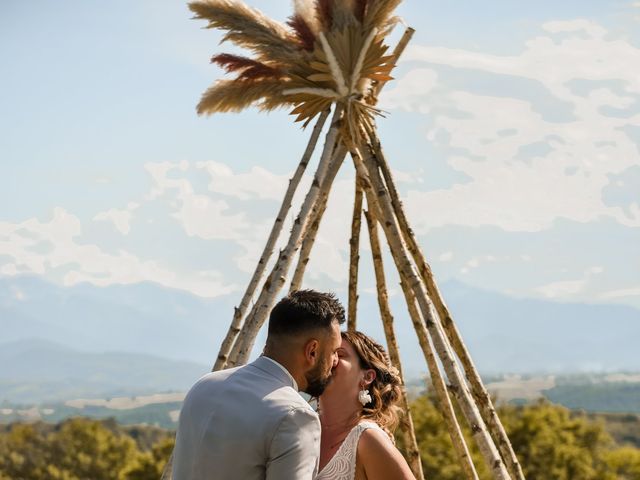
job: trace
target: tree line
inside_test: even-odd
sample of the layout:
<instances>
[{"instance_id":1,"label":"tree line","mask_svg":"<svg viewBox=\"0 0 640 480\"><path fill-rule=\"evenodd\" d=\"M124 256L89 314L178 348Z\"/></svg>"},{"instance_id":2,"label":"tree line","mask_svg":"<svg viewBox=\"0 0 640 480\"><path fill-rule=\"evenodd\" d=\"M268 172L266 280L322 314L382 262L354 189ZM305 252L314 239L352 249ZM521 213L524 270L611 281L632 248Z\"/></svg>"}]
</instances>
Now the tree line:
<instances>
[{"instance_id":1,"label":"tree line","mask_svg":"<svg viewBox=\"0 0 640 480\"><path fill-rule=\"evenodd\" d=\"M158 480L173 447L174 432L145 426L128 427L119 425L113 420L95 420L84 418L73 418L54 425L42 423L17 423L7 426L0 431L0 480L104 480ZM542 401L537 403L522 406L506 405L499 408L499 413L528 480L640 480L640 449L630 444L617 444L606 430L604 424L559 406ZM458 480L464 477L459 466L434 398L424 394L412 403L412 412L426 478L430 480ZM467 431L468 440L481 480L491 480L490 476ZM398 445L402 449L400 438Z\"/></svg>"}]
</instances>

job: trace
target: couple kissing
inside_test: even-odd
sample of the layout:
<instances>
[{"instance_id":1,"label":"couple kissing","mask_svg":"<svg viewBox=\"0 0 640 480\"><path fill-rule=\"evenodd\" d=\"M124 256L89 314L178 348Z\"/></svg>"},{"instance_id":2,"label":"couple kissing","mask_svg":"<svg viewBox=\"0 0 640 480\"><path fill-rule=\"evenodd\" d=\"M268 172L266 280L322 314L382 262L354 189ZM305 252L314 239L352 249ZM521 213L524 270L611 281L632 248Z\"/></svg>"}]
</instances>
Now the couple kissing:
<instances>
[{"instance_id":1,"label":"couple kissing","mask_svg":"<svg viewBox=\"0 0 640 480\"><path fill-rule=\"evenodd\" d=\"M362 480L414 479L409 466L394 444L393 432L398 423L401 380L383 347L361 332L345 332L340 330L345 321L344 309L333 294L301 289L281 299L270 313L266 344L261 357L248 365L210 373L199 379L186 395L179 418L173 464L173 479L178 480L259 480ZM300 391L317 400L317 412L313 409Z\"/></svg>"}]
</instances>

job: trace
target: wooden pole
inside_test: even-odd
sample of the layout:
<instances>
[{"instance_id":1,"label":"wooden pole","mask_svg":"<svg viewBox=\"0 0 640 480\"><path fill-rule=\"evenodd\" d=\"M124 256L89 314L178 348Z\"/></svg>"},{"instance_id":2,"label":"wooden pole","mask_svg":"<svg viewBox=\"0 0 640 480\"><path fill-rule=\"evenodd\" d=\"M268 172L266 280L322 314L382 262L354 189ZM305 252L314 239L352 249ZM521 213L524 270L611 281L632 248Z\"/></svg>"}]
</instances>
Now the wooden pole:
<instances>
[{"instance_id":1,"label":"wooden pole","mask_svg":"<svg viewBox=\"0 0 640 480\"><path fill-rule=\"evenodd\" d=\"M415 32L415 28L407 27L404 32L400 40L394 49L392 54L394 57L393 62L395 67L399 59L408 45L413 36ZM373 103L377 104L379 93L380 95L381 90L386 83L386 81L382 81L375 84L373 92Z\"/></svg>"},{"instance_id":2,"label":"wooden pole","mask_svg":"<svg viewBox=\"0 0 640 480\"><path fill-rule=\"evenodd\" d=\"M443 417L453 445L466 478L470 480L479 480L452 405L445 382L438 366L436 358L428 338L428 333L416 307L415 296L404 280L401 280L401 286L404 294L410 317L415 329L429 370L432 383L438 396ZM367 218L374 260L381 256L377 232L371 224L375 223L377 228L377 220L372 212L368 212ZM376 281L378 281L379 274L376 270ZM385 324L385 334L387 335L387 328ZM388 338L386 343L390 343Z\"/></svg>"},{"instance_id":3,"label":"wooden pole","mask_svg":"<svg viewBox=\"0 0 640 480\"><path fill-rule=\"evenodd\" d=\"M319 203L318 208L313 211L311 220L307 229L304 233L298 261L289 289L290 293L301 288L303 279L313 246L325 211L327 206L330 190L325 184L322 188L322 194ZM341 144L336 148L332 162L332 167L325 179L325 183L328 181L333 183L340 166L343 162L347 152L346 147Z\"/></svg>"},{"instance_id":4,"label":"wooden pole","mask_svg":"<svg viewBox=\"0 0 640 480\"><path fill-rule=\"evenodd\" d=\"M233 344L241 329L242 321L250 301L266 268L268 262L273 252L276 242L279 237L287 214L291 207L292 200L305 170L316 147L318 139L330 112L329 109L321 114L313 130L301 160L289 183L287 190L267 241L258 263L240 303L234 310L233 320L222 343L216 360L211 371L216 371L224 368L229 354Z\"/></svg>"},{"instance_id":5,"label":"wooden pole","mask_svg":"<svg viewBox=\"0 0 640 480\"><path fill-rule=\"evenodd\" d=\"M366 145L364 149L365 161L361 158L359 152L355 150L353 157L357 172L362 176L368 205L379 217L390 247L398 260L397 267L399 271L407 280L416 297L423 318L451 385L450 389L456 395L462 411L471 427L475 439L488 467L496 480L511 480L509 475L460 371L438 318L420 278L415 272L410 260L399 229L388 194L371 153Z\"/></svg>"},{"instance_id":6,"label":"wooden pole","mask_svg":"<svg viewBox=\"0 0 640 480\"><path fill-rule=\"evenodd\" d=\"M257 335L256 326L263 324L270 308L273 302L263 301L259 298L251 312L247 316L245 323L250 320L250 325L243 339L237 337L229 356L231 360L228 364L229 367L238 364L240 357L247 358ZM398 63L397 62L413 35L415 30L409 27L405 31L400 41L394 50L394 63ZM276 283L284 283L286 280L284 276L273 277L276 281L272 282L270 277L265 284L268 291L273 291L272 285ZM374 93L376 98L387 81L383 81L377 83L374 87ZM286 248L281 254L280 258L276 265L282 260L291 262L290 258L282 258L283 254L292 254L296 251L288 252ZM323 151L323 158L325 154L327 145L325 142L325 151ZM338 135L337 129L333 134ZM332 120L332 129L334 124ZM337 104L335 109L338 110ZM273 272L277 269L274 267ZM268 297L267 293L264 298ZM286 267L288 270L288 263ZM277 291L282 287L280 286Z\"/></svg>"},{"instance_id":7,"label":"wooden pole","mask_svg":"<svg viewBox=\"0 0 640 480\"><path fill-rule=\"evenodd\" d=\"M313 209L318 207L318 201L321 195L321 186L331 164L334 149L338 142L342 110L341 105L336 105L332 121L326 137L322 155L310 189L303 202L298 216L294 222L287 245L280 253L279 257L265 283L258 299L247 317L242 335L237 338L232 350L228 364L235 365L246 363L254 344L259 330L266 320L278 293L286 282L286 275L297 250L299 249ZM329 190L332 185L328 185Z\"/></svg>"},{"instance_id":8,"label":"wooden pole","mask_svg":"<svg viewBox=\"0 0 640 480\"><path fill-rule=\"evenodd\" d=\"M348 288L348 312L347 323L348 331L355 331L357 323L357 310L358 294L357 283L358 285L359 249L362 216L363 192L358 178L356 175L355 186L354 204L351 228L351 235L349 243L350 247L349 279Z\"/></svg>"},{"instance_id":9,"label":"wooden pole","mask_svg":"<svg viewBox=\"0 0 640 480\"><path fill-rule=\"evenodd\" d=\"M351 233L350 242L350 258L348 296L348 304L347 327L348 331L355 331L357 326L357 304L358 298L357 289L358 275L359 253L359 245L361 225L363 195L362 188L359 184L358 178L356 175L356 181ZM403 35L392 53L393 57L394 68L415 32L413 28L409 27L404 30ZM377 104L379 94L387 81L377 81L373 87L373 104Z\"/></svg>"},{"instance_id":10,"label":"wooden pole","mask_svg":"<svg viewBox=\"0 0 640 480\"><path fill-rule=\"evenodd\" d=\"M369 235L376 281L377 296L390 359L392 363L398 370L402 379L401 392L401 405L404 412L401 422L401 431L406 449L408 463L416 479L424 480L424 475L409 402L405 384L399 350L394 329L394 319L389 306L383 261L377 229L377 222L371 212L365 212Z\"/></svg>"},{"instance_id":11,"label":"wooden pole","mask_svg":"<svg viewBox=\"0 0 640 480\"><path fill-rule=\"evenodd\" d=\"M483 417L493 437L511 475L516 480L525 480L521 466L485 387L458 329L440 292L431 269L421 249L409 224L392 177L392 173L385 156L379 140L375 132L371 131L370 134L377 164L382 173L399 226L408 249L412 256L425 285L429 296L432 300L450 342L464 369L467 378L471 386L472 393L479 407Z\"/></svg>"},{"instance_id":12,"label":"wooden pole","mask_svg":"<svg viewBox=\"0 0 640 480\"><path fill-rule=\"evenodd\" d=\"M404 277L400 284L404 294L410 316L428 367L431 381L439 401L439 406L455 451L464 474L468 480L478 480L478 475L454 410L446 383L438 365L438 362L429 338L425 323L421 317L417 306L415 295Z\"/></svg>"}]
</instances>

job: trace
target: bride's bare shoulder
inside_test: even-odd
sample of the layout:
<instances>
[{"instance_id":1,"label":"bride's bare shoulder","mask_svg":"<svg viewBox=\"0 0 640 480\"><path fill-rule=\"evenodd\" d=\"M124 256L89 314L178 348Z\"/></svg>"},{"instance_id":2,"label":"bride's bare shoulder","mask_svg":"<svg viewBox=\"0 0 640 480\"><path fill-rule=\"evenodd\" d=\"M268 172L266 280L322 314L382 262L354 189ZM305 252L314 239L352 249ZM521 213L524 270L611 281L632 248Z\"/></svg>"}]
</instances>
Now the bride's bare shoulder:
<instances>
[{"instance_id":1,"label":"bride's bare shoulder","mask_svg":"<svg viewBox=\"0 0 640 480\"><path fill-rule=\"evenodd\" d=\"M367 480L389 479L408 480L415 480L415 479L406 461L385 432L376 428L369 428L363 431L359 440L357 450L358 462L366 476Z\"/></svg>"}]
</instances>

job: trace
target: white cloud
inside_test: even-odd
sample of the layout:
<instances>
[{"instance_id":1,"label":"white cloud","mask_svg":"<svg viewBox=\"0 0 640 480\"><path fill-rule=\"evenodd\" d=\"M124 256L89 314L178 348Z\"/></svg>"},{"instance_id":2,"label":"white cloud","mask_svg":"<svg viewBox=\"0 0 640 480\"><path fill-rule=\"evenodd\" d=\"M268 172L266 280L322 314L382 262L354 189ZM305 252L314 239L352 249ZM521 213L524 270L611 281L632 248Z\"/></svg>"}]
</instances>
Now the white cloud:
<instances>
[{"instance_id":1,"label":"white cloud","mask_svg":"<svg viewBox=\"0 0 640 480\"><path fill-rule=\"evenodd\" d=\"M433 69L423 68L417 68L410 71L404 76L397 81L395 88L384 90L381 96L381 107L385 109L395 108L410 111L415 111L426 114L430 112L430 106L428 100L428 95L432 93L434 89L438 84L438 78L437 74Z\"/></svg>"},{"instance_id":2,"label":"white cloud","mask_svg":"<svg viewBox=\"0 0 640 480\"><path fill-rule=\"evenodd\" d=\"M432 125L427 138L437 146L453 149L447 161L453 168L469 177L469 181L436 191L410 190L406 202L409 215L418 231L449 224L473 226L496 225L508 231L537 231L548 228L560 217L588 223L602 216L614 217L621 224L640 227L640 209L629 208L629 215L621 207L604 205L601 191L609 184L609 175L617 174L638 163L638 147L623 130L626 125L640 126L640 114L609 116L601 108L628 109L640 98L640 78L637 74L637 66L640 62L640 50L624 40L609 40L604 28L593 22L579 19L574 21L556 21L542 25L546 34L530 40L519 56L502 56L438 47L415 46L406 51L405 60L465 69L466 75L493 74L537 81L558 101L558 105L570 106L574 119L563 121L550 120L537 110L525 90L521 97L490 96L452 89L430 69L414 68L383 96L384 107L429 113ZM620 81L624 86L624 95L599 86L584 97L572 91L567 83L576 80ZM543 151L523 160L520 156L523 146L544 146Z\"/></svg>"},{"instance_id":3,"label":"white cloud","mask_svg":"<svg viewBox=\"0 0 640 480\"><path fill-rule=\"evenodd\" d=\"M611 290L600 294L598 298L605 300L615 299L627 297L640 297L640 286L635 286L637 287L632 287L623 289Z\"/></svg>"},{"instance_id":4,"label":"white cloud","mask_svg":"<svg viewBox=\"0 0 640 480\"><path fill-rule=\"evenodd\" d=\"M117 230L124 235L127 235L130 231L130 225L133 215L133 213L140 205L134 202L130 202L125 209L120 210L113 208L106 211L98 213L93 220L96 221L111 221Z\"/></svg>"},{"instance_id":5,"label":"white cloud","mask_svg":"<svg viewBox=\"0 0 640 480\"><path fill-rule=\"evenodd\" d=\"M584 34L558 40L550 36L539 36L528 41L524 52L518 56L500 56L471 51L438 47L410 46L403 56L403 61L420 61L501 74L518 76L538 80L555 92L565 91L564 83L575 78L598 80L623 79L629 83L628 91L640 92L640 79L636 74L636 66L640 58L640 50L624 40L610 40L605 38L606 30L594 22L588 20L550 21L542 25L542 29L550 33L579 32Z\"/></svg>"},{"instance_id":6,"label":"white cloud","mask_svg":"<svg viewBox=\"0 0 640 480\"><path fill-rule=\"evenodd\" d=\"M480 255L474 256L468 259L465 264L460 271L460 272L464 274L468 274L471 270L476 269L488 263L503 262L508 262L511 260L511 256L499 256L488 254ZM452 252L446 252L452 255L445 257L450 259L454 257Z\"/></svg>"},{"instance_id":7,"label":"white cloud","mask_svg":"<svg viewBox=\"0 0 640 480\"><path fill-rule=\"evenodd\" d=\"M143 166L152 178L153 185L151 191L146 195L146 200L153 200L160 196L166 191L172 189L185 189L191 186L184 180L169 179L168 175L172 170L186 171L189 167L189 162L182 161L177 163L167 162L148 162Z\"/></svg>"},{"instance_id":8,"label":"white cloud","mask_svg":"<svg viewBox=\"0 0 640 480\"><path fill-rule=\"evenodd\" d=\"M480 264L479 259L475 258L473 258L469 260L466 265L469 268L477 268Z\"/></svg>"},{"instance_id":9,"label":"white cloud","mask_svg":"<svg viewBox=\"0 0 640 480\"><path fill-rule=\"evenodd\" d=\"M563 21L550 21L542 25L542 28L546 31L553 33L570 32L579 32L583 31L593 38L602 38L606 33L606 29L589 20L583 19L575 19L577 20Z\"/></svg>"},{"instance_id":10,"label":"white cloud","mask_svg":"<svg viewBox=\"0 0 640 480\"><path fill-rule=\"evenodd\" d=\"M171 288L186 290L201 296L214 297L230 293L238 287L224 283L221 273L213 271L205 271L182 273L174 271L153 260L143 260L128 252L121 250L114 254L104 252L98 245L82 244L77 240L82 234L81 222L78 218L61 208L55 208L51 220L47 222L41 222L34 218L15 224L0 221L0 255L11 257L10 261L2 267L2 274L30 273L55 277L59 272L63 272L62 282L66 285L73 285L82 282L88 282L98 286L105 286L113 284L129 284L149 281Z\"/></svg>"},{"instance_id":11,"label":"white cloud","mask_svg":"<svg viewBox=\"0 0 640 480\"><path fill-rule=\"evenodd\" d=\"M197 162L196 167L207 171L211 178L209 185L210 191L226 195L243 200L248 200L253 198L269 200L280 200L284 194L287 184L287 177L276 175L261 167L253 167L248 173L234 173L230 167L222 163L211 161L207 162Z\"/></svg>"},{"instance_id":12,"label":"white cloud","mask_svg":"<svg viewBox=\"0 0 640 480\"><path fill-rule=\"evenodd\" d=\"M234 214L230 213L230 207L227 201L220 199L214 199L210 196L196 193L190 181L186 178L171 178L170 174L174 176L189 169L189 163L184 161L179 163L161 162L163 163L145 163L145 168L152 177L153 185L150 192L146 197L147 201L152 201L163 195L170 195L174 201L175 209L171 214L183 227L188 236L196 236L204 239L235 240L242 238L251 225L242 213Z\"/></svg>"},{"instance_id":13,"label":"white cloud","mask_svg":"<svg viewBox=\"0 0 640 480\"><path fill-rule=\"evenodd\" d=\"M176 219L188 235L209 240L231 240L245 251L234 258L239 269L245 272L253 272L261 254L288 184L289 175L276 175L260 167L253 168L247 172L239 173L219 162L209 161L195 164L196 170L205 170L210 176L207 193L197 193L187 177L191 167L188 162L174 163L149 163L144 166L152 178L153 186L146 198L149 202L161 198L168 199L173 206L172 217ZM346 260L351 219L349 214L345 215L345 205L350 205L346 211L350 212L354 189L353 178L338 178L334 183L328 204L307 270L313 279L323 274L335 282L346 281L348 268ZM311 183L311 173L307 172L303 178L285 220L276 252L285 245L289 237L288 233ZM273 216L252 219L258 202L267 200L273 205ZM361 246L364 252L369 248L366 241ZM241 205L231 205L231 200L241 201ZM398 171L399 178L411 178ZM296 259L291 268L295 268Z\"/></svg>"},{"instance_id":14,"label":"white cloud","mask_svg":"<svg viewBox=\"0 0 640 480\"><path fill-rule=\"evenodd\" d=\"M535 291L550 299L570 299L583 292L587 286L593 275L597 275L603 273L605 268L598 266L594 266L585 270L582 278L573 280L552 282L548 284L535 288Z\"/></svg>"},{"instance_id":15,"label":"white cloud","mask_svg":"<svg viewBox=\"0 0 640 480\"><path fill-rule=\"evenodd\" d=\"M453 252L449 251L443 253L438 256L438 260L442 262L448 262L452 260L454 256Z\"/></svg>"},{"instance_id":16,"label":"white cloud","mask_svg":"<svg viewBox=\"0 0 640 480\"><path fill-rule=\"evenodd\" d=\"M570 297L582 291L587 283L587 279L582 279L566 281L553 282L543 286L537 287L535 290L550 299Z\"/></svg>"},{"instance_id":17,"label":"white cloud","mask_svg":"<svg viewBox=\"0 0 640 480\"><path fill-rule=\"evenodd\" d=\"M7 263L7 264L1 266L0 269L0 274L8 276L14 276L18 274L19 272L15 264L11 263Z\"/></svg>"}]
</instances>

